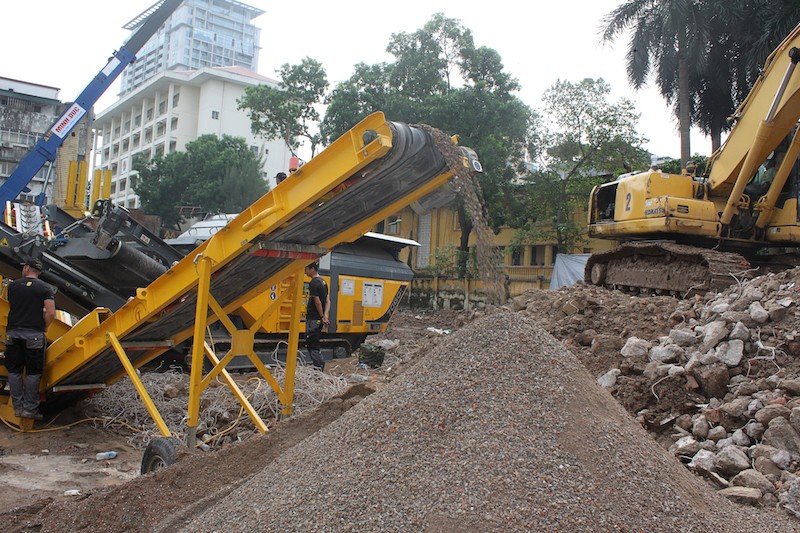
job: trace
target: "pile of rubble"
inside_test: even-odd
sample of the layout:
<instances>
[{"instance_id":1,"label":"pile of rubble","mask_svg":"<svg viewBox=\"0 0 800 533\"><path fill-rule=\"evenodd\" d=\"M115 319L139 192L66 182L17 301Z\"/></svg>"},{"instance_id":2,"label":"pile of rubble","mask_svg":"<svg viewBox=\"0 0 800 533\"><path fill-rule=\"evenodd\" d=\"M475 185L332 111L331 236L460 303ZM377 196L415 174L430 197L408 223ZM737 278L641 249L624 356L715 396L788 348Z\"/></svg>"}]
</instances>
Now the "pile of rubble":
<instances>
[{"instance_id":1,"label":"pile of rubble","mask_svg":"<svg viewBox=\"0 0 800 533\"><path fill-rule=\"evenodd\" d=\"M721 493L736 501L767 506L780 505L800 517L800 333L800 268L777 274L770 274L733 286L725 292L673 303L665 299L642 298L609 291L604 295L594 287L581 286L547 295L528 293L514 302L516 310L541 317L550 312L548 329L573 349L598 377L598 384L608 389L633 415L692 470L708 478L721 489ZM609 322L604 335L619 335L614 343L590 330L598 314ZM549 298L554 309L541 311L541 297ZM638 308L642 314L638 317L618 311ZM661 328L653 327L653 319L661 323Z\"/></svg>"},{"instance_id":2,"label":"pile of rubble","mask_svg":"<svg viewBox=\"0 0 800 533\"><path fill-rule=\"evenodd\" d=\"M472 531L477 528L494 531L787 531L794 525L787 516L771 511L737 506L712 492L655 443L594 380L571 353L527 317L504 310L491 312L451 334L442 334L437 347L419 357L403 373L323 429L281 455L235 489L224 491L224 497L211 499L202 513L195 513L180 531L222 531L234 524L239 530L356 531Z\"/></svg>"}]
</instances>

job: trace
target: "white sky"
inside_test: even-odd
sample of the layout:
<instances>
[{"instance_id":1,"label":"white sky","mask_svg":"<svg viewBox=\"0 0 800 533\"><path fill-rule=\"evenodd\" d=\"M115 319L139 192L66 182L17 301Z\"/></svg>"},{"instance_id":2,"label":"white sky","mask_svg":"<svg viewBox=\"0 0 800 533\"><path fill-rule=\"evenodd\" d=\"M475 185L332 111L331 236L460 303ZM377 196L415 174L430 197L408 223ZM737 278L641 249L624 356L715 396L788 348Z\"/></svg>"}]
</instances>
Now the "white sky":
<instances>
[{"instance_id":1,"label":"white sky","mask_svg":"<svg viewBox=\"0 0 800 533\"><path fill-rule=\"evenodd\" d=\"M602 17L625 0L562 0L555 2L507 0L406 0L392 3L256 0L243 1L267 12L254 21L262 29L259 74L276 78L276 70L284 63L296 64L307 55L321 62L332 85L348 78L359 61L370 64L393 59L385 50L392 33L412 32L422 27L436 11L457 19L473 32L476 45L492 48L500 53L506 70L520 81L522 88L518 96L532 108L541 108L541 94L559 78L572 81L601 77L610 83L614 99L624 96L633 100L641 117L637 130L650 141L644 146L657 156L679 157L679 141L676 124L664 100L651 85L635 93L627 83L624 58L627 38L610 45L602 45L598 36ZM59 0L3 1L2 28L0 32L0 76L61 88L60 99L73 100L105 64L108 58L130 34L120 27L156 0ZM698 131L692 131L692 153L710 154L710 141ZM116 101L118 82L99 100L95 110L101 111Z\"/></svg>"}]
</instances>

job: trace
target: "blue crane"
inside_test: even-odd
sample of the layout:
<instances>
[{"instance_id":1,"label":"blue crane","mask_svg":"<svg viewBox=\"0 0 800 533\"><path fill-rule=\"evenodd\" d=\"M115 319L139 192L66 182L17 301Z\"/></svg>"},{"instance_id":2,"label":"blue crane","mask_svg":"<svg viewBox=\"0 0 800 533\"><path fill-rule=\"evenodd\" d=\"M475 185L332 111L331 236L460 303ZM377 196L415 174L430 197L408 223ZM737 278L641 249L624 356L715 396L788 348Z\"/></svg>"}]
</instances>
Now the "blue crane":
<instances>
[{"instance_id":1,"label":"blue crane","mask_svg":"<svg viewBox=\"0 0 800 533\"><path fill-rule=\"evenodd\" d=\"M55 161L58 150L67 136L126 67L136 59L136 54L177 8L183 0L161 0L153 5L141 15L141 26L109 59L107 63L84 89L77 98L62 114L19 164L0 189L0 206L5 206L7 202L15 200L20 193L28 190L27 185L46 163ZM46 199L44 190L35 198L38 206L44 205Z\"/></svg>"}]
</instances>

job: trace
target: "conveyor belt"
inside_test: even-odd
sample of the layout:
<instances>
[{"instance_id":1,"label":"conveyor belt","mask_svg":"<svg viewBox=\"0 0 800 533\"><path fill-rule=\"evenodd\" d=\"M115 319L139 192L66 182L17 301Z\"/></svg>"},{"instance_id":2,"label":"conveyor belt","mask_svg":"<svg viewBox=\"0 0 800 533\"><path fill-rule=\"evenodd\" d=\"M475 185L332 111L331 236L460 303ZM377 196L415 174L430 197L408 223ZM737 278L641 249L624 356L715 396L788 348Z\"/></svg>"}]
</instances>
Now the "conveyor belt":
<instances>
[{"instance_id":1,"label":"conveyor belt","mask_svg":"<svg viewBox=\"0 0 800 533\"><path fill-rule=\"evenodd\" d=\"M423 196L449 179L448 165L428 133L401 123L388 123L379 112L364 121L286 181L259 201L263 205L283 206L292 216L282 220L277 214L271 229L256 234L248 242L231 242L238 237L237 228L246 228L259 219L259 211L247 210L228 225L232 232L221 231L148 287L146 300L159 307L156 313L142 311L140 320L134 323L125 322L135 313L136 302L131 302L94 329L95 339L110 330L124 342L150 343L157 345L167 339L179 342L191 335L197 298L196 279L192 279L192 255L199 253L218 253L218 268L212 272L211 293L223 309L254 297L265 284L280 281L280 275L297 268L295 259L260 254L278 244L324 247L351 240L354 227L364 231L385 215L387 209L397 209ZM92 354L84 347L87 343L75 341L74 349L59 346L48 351L48 366L52 357L58 358L46 372L48 388L54 385L70 386L108 382L111 377L121 375L123 368L115 352L107 345ZM360 141L363 132L377 129L380 137L364 148ZM135 367L148 353L130 351L129 356ZM84 350L82 357L66 357L70 352ZM387 153L373 160L368 159L379 149ZM293 203L307 191L304 203ZM324 182L320 189L313 188L317 183ZM92 338L90 333L80 339ZM341 172L341 177L329 178Z\"/></svg>"}]
</instances>

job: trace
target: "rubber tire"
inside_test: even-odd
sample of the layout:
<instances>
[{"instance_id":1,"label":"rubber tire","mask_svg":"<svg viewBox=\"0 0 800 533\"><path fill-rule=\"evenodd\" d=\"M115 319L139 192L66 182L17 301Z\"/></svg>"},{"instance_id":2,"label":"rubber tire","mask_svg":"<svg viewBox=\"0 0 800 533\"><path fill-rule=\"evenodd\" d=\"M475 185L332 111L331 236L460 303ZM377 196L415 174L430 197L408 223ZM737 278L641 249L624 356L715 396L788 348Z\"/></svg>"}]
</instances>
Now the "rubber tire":
<instances>
[{"instance_id":1,"label":"rubber tire","mask_svg":"<svg viewBox=\"0 0 800 533\"><path fill-rule=\"evenodd\" d=\"M160 470L174 464L177 460L178 443L177 439L170 437L162 437L153 440L149 443L144 453L141 465L141 474L143 475Z\"/></svg>"}]
</instances>

